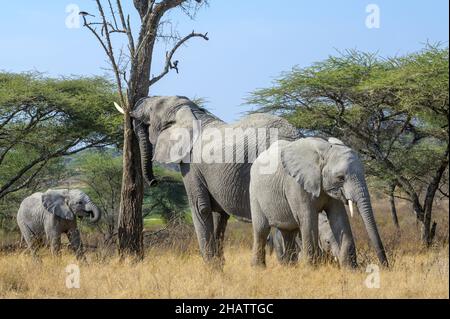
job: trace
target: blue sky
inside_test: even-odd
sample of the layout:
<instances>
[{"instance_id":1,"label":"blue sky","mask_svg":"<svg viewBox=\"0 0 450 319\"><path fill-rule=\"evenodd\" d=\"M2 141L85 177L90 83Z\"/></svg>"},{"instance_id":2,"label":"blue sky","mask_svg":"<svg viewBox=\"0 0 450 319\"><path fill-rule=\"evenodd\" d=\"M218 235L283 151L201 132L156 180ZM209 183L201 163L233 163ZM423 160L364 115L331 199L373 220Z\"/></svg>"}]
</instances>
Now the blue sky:
<instances>
[{"instance_id":1,"label":"blue sky","mask_svg":"<svg viewBox=\"0 0 450 319\"><path fill-rule=\"evenodd\" d=\"M180 74L172 73L151 88L151 94L164 95L185 95L191 97L204 97L209 101L208 108L228 122L236 119L251 107L242 105L247 94L257 88L269 86L272 80L283 71L289 71L294 65L307 66L343 49L356 49L373 52L377 51L382 55L399 55L420 49L426 41L442 41L448 44L448 0L421 1L417 0L333 0L210 0L210 7L200 10L194 22L177 10L170 15L182 35L191 31L209 32L210 42L194 38L184 47L179 50L175 59L180 60ZM67 4L76 4L83 10L96 14L94 0L62 0L33 1L17 0L13 1L2 1L0 15L0 70L15 72L37 70L52 76L105 74L106 58L93 36L84 28L70 29L65 26ZM380 12L380 29L370 29L366 27L366 6L372 3L378 5ZM166 46L162 42L156 49L152 73L157 74L162 67ZM125 10L136 18L131 0L123 0Z\"/></svg>"}]
</instances>

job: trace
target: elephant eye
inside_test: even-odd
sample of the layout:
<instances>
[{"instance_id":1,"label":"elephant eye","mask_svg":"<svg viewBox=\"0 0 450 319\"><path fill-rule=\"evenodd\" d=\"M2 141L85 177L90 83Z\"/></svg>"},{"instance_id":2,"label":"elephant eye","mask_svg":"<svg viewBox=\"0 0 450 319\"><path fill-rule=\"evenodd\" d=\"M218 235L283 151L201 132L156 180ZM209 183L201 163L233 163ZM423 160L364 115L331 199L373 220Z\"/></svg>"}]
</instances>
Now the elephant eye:
<instances>
[{"instance_id":1,"label":"elephant eye","mask_svg":"<svg viewBox=\"0 0 450 319\"><path fill-rule=\"evenodd\" d=\"M345 181L345 176L343 175L339 175L337 178L337 180L341 182Z\"/></svg>"}]
</instances>

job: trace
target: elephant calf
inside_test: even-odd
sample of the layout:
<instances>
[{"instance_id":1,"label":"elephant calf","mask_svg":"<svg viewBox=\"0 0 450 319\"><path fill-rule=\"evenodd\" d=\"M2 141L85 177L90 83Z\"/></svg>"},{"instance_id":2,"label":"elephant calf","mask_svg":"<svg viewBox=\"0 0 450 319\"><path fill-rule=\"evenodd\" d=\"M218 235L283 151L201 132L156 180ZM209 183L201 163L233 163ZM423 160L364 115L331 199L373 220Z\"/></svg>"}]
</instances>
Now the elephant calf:
<instances>
[{"instance_id":1,"label":"elephant calf","mask_svg":"<svg viewBox=\"0 0 450 319\"><path fill-rule=\"evenodd\" d=\"M334 236L333 232L330 226L326 213L320 212L318 220L319 242L319 248L321 253L324 256L332 257L337 261L339 254L339 246L337 241ZM286 255L286 249L287 243L285 243L282 233L279 229L275 228L269 236L268 241L268 245L270 252L275 251L276 257L280 263L284 263L290 259L290 257ZM296 254L300 253L302 246L302 242L300 232L297 232L295 239L296 250Z\"/></svg>"},{"instance_id":2,"label":"elephant calf","mask_svg":"<svg viewBox=\"0 0 450 319\"><path fill-rule=\"evenodd\" d=\"M29 250L35 255L37 250L43 239L50 244L51 250L54 255L59 253L61 241L61 234L66 234L70 242L70 246L78 258L83 257L83 250L79 231L77 227L76 215L80 218L89 216L91 222L95 223L101 218L101 212L85 193L79 190L66 190L68 189L54 190L50 189L44 193L39 192L31 195L23 200L20 206L17 216L17 222L23 237L27 244Z\"/></svg>"},{"instance_id":3,"label":"elephant calf","mask_svg":"<svg viewBox=\"0 0 450 319\"><path fill-rule=\"evenodd\" d=\"M354 240L344 204L348 204L352 213L352 203L355 202L363 220L370 239L376 250L379 260L383 265L387 265L387 260L382 242L379 235L373 214L362 163L355 152L335 138L326 139L309 137L290 142L282 141L275 142L269 149L258 156L251 169L250 182L250 191L251 211L254 234L253 265L265 265L265 243L271 227L279 228L283 237L285 262L296 262L298 250L295 239L300 230L302 246L302 255L307 261L314 262L320 257L319 242L319 213L325 210L334 239L339 249L331 247L340 264L356 267L356 254ZM277 167L274 173L266 174L265 168L269 164Z\"/></svg>"}]
</instances>

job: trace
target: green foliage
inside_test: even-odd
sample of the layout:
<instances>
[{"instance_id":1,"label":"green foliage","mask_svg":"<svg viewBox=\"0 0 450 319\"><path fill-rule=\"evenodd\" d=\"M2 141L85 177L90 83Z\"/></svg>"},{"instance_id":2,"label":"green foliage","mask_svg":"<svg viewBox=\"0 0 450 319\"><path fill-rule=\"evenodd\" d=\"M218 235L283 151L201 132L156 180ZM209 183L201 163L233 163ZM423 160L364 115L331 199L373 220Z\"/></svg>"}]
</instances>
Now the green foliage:
<instances>
[{"instance_id":1,"label":"green foliage","mask_svg":"<svg viewBox=\"0 0 450 319\"><path fill-rule=\"evenodd\" d=\"M331 57L310 67L302 68L295 67L275 81L273 87L257 90L248 98L248 103L260 106L258 112L270 112L282 115L299 128L306 135L321 135L338 137L357 150L363 155L368 173L376 177L384 185L401 180L406 191L410 183L419 195L422 189L429 186L442 165L448 165L449 128L448 123L449 107L448 48L428 45L422 51L404 56L391 58L382 58L376 55L355 51L348 51L337 57ZM438 176L443 187L446 180ZM409 188L410 196L413 192Z\"/></svg>"},{"instance_id":2,"label":"green foliage","mask_svg":"<svg viewBox=\"0 0 450 319\"><path fill-rule=\"evenodd\" d=\"M112 235L115 231L119 209L122 174L122 157L118 149L122 141L122 117L112 106L116 96L113 84L100 77L49 78L37 73L14 74L10 73L0 73L0 227L11 230L15 227L14 217L23 198L34 192L52 187L75 187L84 189L105 214L99 229L105 234ZM160 215L166 220L179 216L183 216L187 208L187 200L180 174L161 167L155 167L155 174L162 181L158 187L145 190L144 215Z\"/></svg>"},{"instance_id":3,"label":"green foliage","mask_svg":"<svg viewBox=\"0 0 450 319\"><path fill-rule=\"evenodd\" d=\"M121 136L121 118L112 106L115 96L113 85L103 78L97 77L48 78L38 73L25 73L21 74L5 73L0 73L0 198L24 188L36 186L39 181L47 179L49 172L48 167L62 165L62 157L93 147L103 147L110 145L117 144Z\"/></svg>"},{"instance_id":4,"label":"green foliage","mask_svg":"<svg viewBox=\"0 0 450 319\"><path fill-rule=\"evenodd\" d=\"M100 222L100 230L110 236L114 234L117 224L117 217L119 213L120 205L120 197L122 174L122 157L112 149L107 149L98 151L91 150L82 152L74 156L72 161L69 163L68 168L74 182L77 187L82 189L102 211L102 218Z\"/></svg>"},{"instance_id":5,"label":"green foliage","mask_svg":"<svg viewBox=\"0 0 450 319\"><path fill-rule=\"evenodd\" d=\"M120 197L122 174L122 158L121 153L114 148L110 148L102 151L85 151L78 154L72 160L69 165L72 178L75 185L79 182L79 186L83 189L102 210L104 216L102 224L103 232L112 235L116 229L118 216L120 207ZM175 217L184 217L187 207L187 199L180 173L159 166L155 166L154 171L155 175L161 182L157 187L145 188L144 193L143 213L144 217L151 216L151 217L160 216L166 222Z\"/></svg>"},{"instance_id":6,"label":"green foliage","mask_svg":"<svg viewBox=\"0 0 450 319\"><path fill-rule=\"evenodd\" d=\"M154 173L157 179L161 181L156 187L146 188L144 193L143 214L146 216L158 215L162 217L165 222L167 222L175 218L185 218L185 216L188 211L188 202L186 193L180 172L169 170L161 166L156 165L154 168Z\"/></svg>"}]
</instances>

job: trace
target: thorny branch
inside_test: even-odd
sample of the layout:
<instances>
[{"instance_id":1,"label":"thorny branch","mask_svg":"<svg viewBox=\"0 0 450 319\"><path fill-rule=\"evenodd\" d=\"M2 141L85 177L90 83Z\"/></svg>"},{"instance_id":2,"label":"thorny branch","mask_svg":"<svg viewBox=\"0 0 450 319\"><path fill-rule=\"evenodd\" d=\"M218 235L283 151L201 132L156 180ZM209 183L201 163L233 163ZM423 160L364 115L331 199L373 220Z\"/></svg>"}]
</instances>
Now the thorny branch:
<instances>
[{"instance_id":1,"label":"thorny branch","mask_svg":"<svg viewBox=\"0 0 450 319\"><path fill-rule=\"evenodd\" d=\"M166 53L166 61L164 69L158 76L153 77L150 81L150 85L154 84L164 77L171 69L175 69L177 73L179 72L178 67L178 61L174 61L172 64L172 59L174 55L180 46L182 46L185 42L194 37L200 37L208 41L207 33L203 34L199 33L195 33L194 30L192 33L186 36L177 42L173 49L170 51Z\"/></svg>"},{"instance_id":2,"label":"thorny branch","mask_svg":"<svg viewBox=\"0 0 450 319\"><path fill-rule=\"evenodd\" d=\"M121 62L116 59L113 49L111 37L111 33L123 33L127 35L128 41L128 47L130 54L131 74L136 71L137 66L141 59L141 55L144 54L141 50L151 45L152 37L156 39L158 26L163 15L171 9L180 6L185 9L184 4L189 4L189 0L165 0L158 2L155 0L134 0L133 2L141 17L142 25L137 46L131 29L130 16L125 14L121 4L121 0L116 0L116 12L114 9L110 0L107 0L113 21L109 22L106 17L103 7L100 0L96 0L99 13L101 18L101 22L91 22L87 21L87 15L82 15L84 22L84 26L92 32L102 47L109 59L118 87L121 104L127 109L128 107L128 100L123 93L124 83L127 87L136 83L128 83L126 76L126 71L120 67ZM174 55L180 46L193 37L200 37L208 41L207 33L203 34L193 32L179 40L171 51L167 52L165 65L163 71L159 75L154 77L149 80L149 87L160 80L174 68L178 74L178 61L171 61ZM198 4L207 1L198 0L194 0ZM99 33L96 26L101 26L101 32ZM119 18L115 18L117 13Z\"/></svg>"}]
</instances>

